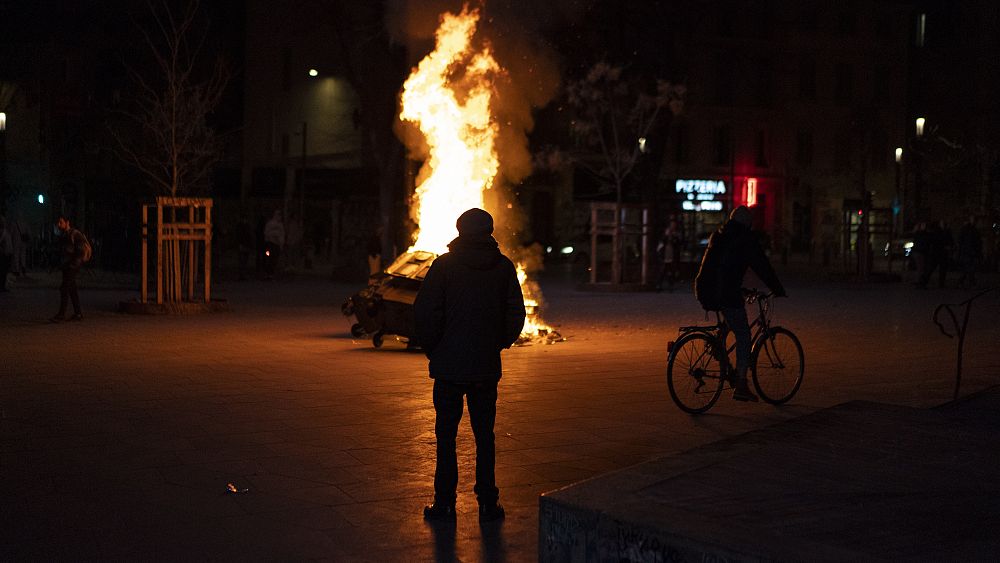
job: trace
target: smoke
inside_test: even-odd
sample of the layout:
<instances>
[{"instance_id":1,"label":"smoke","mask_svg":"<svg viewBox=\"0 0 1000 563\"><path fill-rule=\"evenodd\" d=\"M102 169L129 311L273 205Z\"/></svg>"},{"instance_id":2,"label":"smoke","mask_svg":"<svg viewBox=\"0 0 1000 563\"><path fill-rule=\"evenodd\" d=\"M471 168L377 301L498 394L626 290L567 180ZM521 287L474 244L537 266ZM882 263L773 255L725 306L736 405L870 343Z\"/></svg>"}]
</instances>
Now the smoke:
<instances>
[{"instance_id":1,"label":"smoke","mask_svg":"<svg viewBox=\"0 0 1000 563\"><path fill-rule=\"evenodd\" d=\"M508 0L498 0L487 2L468 2L470 8L479 8L480 18L474 43L477 49L488 44L493 50L496 59L506 72L496 83L492 109L500 126L496 147L500 168L492 194L487 194L487 208L494 215L498 228L497 236L503 246L513 250L524 221L524 214L518 207L514 191L517 185L531 173L532 165L528 136L534 127L533 111L546 105L557 93L560 83L560 71L555 50L545 41L543 31L546 27L576 20L592 2L577 0L549 0L531 3ZM459 13L465 3L460 0L390 0L387 5L386 26L394 40L407 46L414 66L433 49L434 35L444 12ZM414 127L400 124L396 132L409 150L412 158L422 159L426 154L423 137Z\"/></svg>"}]
</instances>

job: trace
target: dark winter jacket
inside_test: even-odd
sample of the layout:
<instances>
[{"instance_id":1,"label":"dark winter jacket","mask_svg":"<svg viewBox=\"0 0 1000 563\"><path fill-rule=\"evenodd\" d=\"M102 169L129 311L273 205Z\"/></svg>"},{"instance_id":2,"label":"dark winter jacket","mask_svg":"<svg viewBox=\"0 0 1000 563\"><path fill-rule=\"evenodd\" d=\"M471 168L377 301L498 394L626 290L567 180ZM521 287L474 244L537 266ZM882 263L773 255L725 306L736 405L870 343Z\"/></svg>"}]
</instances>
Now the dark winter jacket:
<instances>
[{"instance_id":1,"label":"dark winter jacket","mask_svg":"<svg viewBox=\"0 0 1000 563\"><path fill-rule=\"evenodd\" d=\"M785 292L759 242L749 227L737 221L730 220L711 236L696 279L695 287L696 297L707 310L718 310L724 307L734 308L743 306L743 297L741 291L743 280L748 268L752 269L775 295L784 296Z\"/></svg>"},{"instance_id":2,"label":"dark winter jacket","mask_svg":"<svg viewBox=\"0 0 1000 563\"><path fill-rule=\"evenodd\" d=\"M523 299L513 263L501 254L493 237L487 235L461 236L449 243L449 251L435 260L424 279L414 304L416 338L430 360L430 377L455 382L473 382L497 380L501 377L500 351L514 343L521 332L525 318Z\"/></svg>"}]
</instances>

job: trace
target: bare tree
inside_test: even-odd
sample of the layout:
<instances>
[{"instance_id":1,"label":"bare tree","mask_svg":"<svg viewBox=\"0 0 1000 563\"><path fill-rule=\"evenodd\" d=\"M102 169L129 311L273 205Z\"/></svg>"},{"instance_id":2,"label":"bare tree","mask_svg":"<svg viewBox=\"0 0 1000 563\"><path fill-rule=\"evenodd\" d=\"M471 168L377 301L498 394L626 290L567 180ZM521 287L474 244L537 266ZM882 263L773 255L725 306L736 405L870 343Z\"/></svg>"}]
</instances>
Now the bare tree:
<instances>
[{"instance_id":1,"label":"bare tree","mask_svg":"<svg viewBox=\"0 0 1000 563\"><path fill-rule=\"evenodd\" d=\"M642 156L648 149L647 138L652 130L667 117L680 111L686 87L661 80L649 83L626 79L623 68L601 62L594 65L584 77L567 85L567 99L574 112L572 130L578 146L573 154L575 163L592 173L606 185L614 189L616 196L616 231L612 253L612 283L620 283L622 274L621 262L622 246L620 209L623 199L623 187Z\"/></svg>"},{"instance_id":2,"label":"bare tree","mask_svg":"<svg viewBox=\"0 0 1000 563\"><path fill-rule=\"evenodd\" d=\"M191 0L177 14L166 1L159 5L149 4L152 24L148 27L138 26L155 66L154 74L129 68L136 90L131 105L120 111L135 128L134 135L125 134L122 129L111 128L111 133L116 142L115 151L122 159L142 172L156 191L174 197L202 192L206 187L209 174L221 156L222 142L221 135L206 124L206 117L217 107L230 77L228 66L221 58L215 60L210 71L202 73L199 58L208 34L207 28L197 29L199 1Z\"/></svg>"},{"instance_id":3,"label":"bare tree","mask_svg":"<svg viewBox=\"0 0 1000 563\"><path fill-rule=\"evenodd\" d=\"M135 87L135 95L120 112L130 124L128 129L109 127L119 157L142 172L155 192L173 197L197 195L206 191L210 174L221 155L222 137L207 124L206 118L218 105L230 76L228 66L218 57L208 69L199 63L208 35L208 26L199 26L199 0L189 0L178 12L165 0L159 4L149 3L150 24L137 26L151 57L152 69L128 68ZM194 281L194 273L185 271L194 267L196 249L193 244L181 245L179 240L168 240L157 248L158 258L163 265L163 299L168 302L179 302L183 297L186 282L190 294ZM174 210L171 206L167 221L174 222Z\"/></svg>"}]
</instances>

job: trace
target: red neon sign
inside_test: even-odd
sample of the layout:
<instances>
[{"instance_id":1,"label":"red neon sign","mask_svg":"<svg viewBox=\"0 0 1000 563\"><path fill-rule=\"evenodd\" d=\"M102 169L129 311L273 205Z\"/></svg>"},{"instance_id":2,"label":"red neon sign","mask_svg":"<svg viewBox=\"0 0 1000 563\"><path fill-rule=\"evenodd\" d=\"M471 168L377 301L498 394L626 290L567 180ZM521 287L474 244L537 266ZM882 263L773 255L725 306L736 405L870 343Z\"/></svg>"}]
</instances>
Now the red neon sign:
<instances>
[{"instance_id":1,"label":"red neon sign","mask_svg":"<svg viewBox=\"0 0 1000 563\"><path fill-rule=\"evenodd\" d=\"M745 197L746 205L750 207L757 205L757 178L752 177L748 177L746 184L746 192Z\"/></svg>"}]
</instances>

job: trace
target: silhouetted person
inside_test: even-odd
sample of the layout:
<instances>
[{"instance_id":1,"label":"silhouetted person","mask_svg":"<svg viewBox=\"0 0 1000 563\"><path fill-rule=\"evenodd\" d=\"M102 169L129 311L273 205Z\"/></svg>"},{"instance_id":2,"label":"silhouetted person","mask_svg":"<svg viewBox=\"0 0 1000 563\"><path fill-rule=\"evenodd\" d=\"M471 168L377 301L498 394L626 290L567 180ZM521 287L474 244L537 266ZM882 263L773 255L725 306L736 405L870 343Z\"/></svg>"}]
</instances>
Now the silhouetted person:
<instances>
[{"instance_id":1,"label":"silhouetted person","mask_svg":"<svg viewBox=\"0 0 1000 563\"><path fill-rule=\"evenodd\" d=\"M929 281L935 270L938 271L939 288L945 288L950 249L953 244L953 240L950 233L942 222L936 222L930 221L927 226L926 233L927 249L924 261L924 267L917 285L920 288L926 288Z\"/></svg>"},{"instance_id":2,"label":"silhouetted person","mask_svg":"<svg viewBox=\"0 0 1000 563\"><path fill-rule=\"evenodd\" d=\"M680 277L680 262L682 246L682 239L679 223L675 220L671 220L665 229L657 250L661 253L662 265L660 275L656 287L657 292L662 290L664 281L666 279L669 291L673 291L674 286Z\"/></svg>"},{"instance_id":3,"label":"silhouetted person","mask_svg":"<svg viewBox=\"0 0 1000 563\"><path fill-rule=\"evenodd\" d=\"M958 236L958 261L962 271L962 275L957 285L962 288L967 285L971 288L976 287L976 270L982 255L982 238L974 223L974 217L969 217L968 221L960 228Z\"/></svg>"},{"instance_id":4,"label":"silhouetted person","mask_svg":"<svg viewBox=\"0 0 1000 563\"><path fill-rule=\"evenodd\" d=\"M89 242L82 232L72 227L69 219L61 215L57 221L57 227L62 234L59 240L59 247L62 253L61 267L62 273L62 282L60 288L60 307L56 315L49 320L53 322L61 322L66 320L67 306L71 300L75 314L67 320L78 321L83 319L76 279L81 267L90 257L91 248Z\"/></svg>"},{"instance_id":5,"label":"silhouetted person","mask_svg":"<svg viewBox=\"0 0 1000 563\"><path fill-rule=\"evenodd\" d=\"M747 206L739 206L733 210L728 221L710 237L695 283L696 297L706 310L721 311L726 323L735 336L737 361L736 370L730 381L734 389L733 399L740 401L757 401L757 397L750 391L746 381L751 349L750 330L742 291L742 282L748 268L753 270L776 296L781 297L787 295L776 275L756 235L751 231L752 213Z\"/></svg>"},{"instance_id":6,"label":"silhouetted person","mask_svg":"<svg viewBox=\"0 0 1000 563\"><path fill-rule=\"evenodd\" d=\"M8 292L7 279L10 271L14 256L14 245L12 237L6 221L1 215L0 217L0 292Z\"/></svg>"},{"instance_id":7,"label":"silhouetted person","mask_svg":"<svg viewBox=\"0 0 1000 563\"><path fill-rule=\"evenodd\" d=\"M430 377L434 379L433 400L435 410L436 462L433 504L424 508L424 519L454 522L457 481L456 437L463 410L463 398L467 398L470 421L476 444L476 481L474 489L479 503L479 521L484 522L502 519L504 515L495 481L495 442L494 431L498 383L502 374L500 352L514 343L521 332L525 318L523 299L513 263L501 253L494 237L492 215L475 207L463 213L457 220L458 237L449 244L449 251L436 259L427 273L414 304L416 337L429 359Z\"/></svg>"},{"instance_id":8,"label":"silhouetted person","mask_svg":"<svg viewBox=\"0 0 1000 563\"><path fill-rule=\"evenodd\" d=\"M242 281L247 279L247 272L250 256L254 252L255 240L255 236L254 231L246 217L247 216L241 215L236 228L236 233L238 249L238 279Z\"/></svg>"},{"instance_id":9,"label":"silhouetted person","mask_svg":"<svg viewBox=\"0 0 1000 563\"><path fill-rule=\"evenodd\" d=\"M271 218L266 224L264 230L264 267L265 273L268 279L273 279L277 269L283 248L285 244L285 230L281 212L280 210L275 210Z\"/></svg>"}]
</instances>

